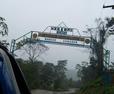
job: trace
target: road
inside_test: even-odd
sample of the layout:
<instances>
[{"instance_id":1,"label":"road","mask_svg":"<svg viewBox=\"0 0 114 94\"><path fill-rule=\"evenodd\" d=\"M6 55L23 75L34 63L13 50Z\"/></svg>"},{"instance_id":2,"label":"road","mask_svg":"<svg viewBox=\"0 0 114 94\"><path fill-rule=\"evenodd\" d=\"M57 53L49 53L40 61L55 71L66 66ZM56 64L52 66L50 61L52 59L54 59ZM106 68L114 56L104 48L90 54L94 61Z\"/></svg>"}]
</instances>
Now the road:
<instances>
[{"instance_id":1,"label":"road","mask_svg":"<svg viewBox=\"0 0 114 94\"><path fill-rule=\"evenodd\" d=\"M50 91L46 90L42 90L36 89L38 90L32 90L32 94L74 94L77 89L69 89L69 91L57 92Z\"/></svg>"}]
</instances>

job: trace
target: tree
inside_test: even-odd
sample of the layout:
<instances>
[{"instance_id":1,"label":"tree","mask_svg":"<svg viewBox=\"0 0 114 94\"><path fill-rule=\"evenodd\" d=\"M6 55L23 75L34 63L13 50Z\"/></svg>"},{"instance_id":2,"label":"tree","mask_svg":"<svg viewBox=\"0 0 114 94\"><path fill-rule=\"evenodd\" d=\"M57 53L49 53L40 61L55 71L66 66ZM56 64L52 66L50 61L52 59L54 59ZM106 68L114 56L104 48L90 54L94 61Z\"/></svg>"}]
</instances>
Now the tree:
<instances>
[{"instance_id":1,"label":"tree","mask_svg":"<svg viewBox=\"0 0 114 94\"><path fill-rule=\"evenodd\" d=\"M41 73L41 80L42 88L45 89L53 89L54 80L55 72L55 66L51 63L46 63L43 67Z\"/></svg>"},{"instance_id":2,"label":"tree","mask_svg":"<svg viewBox=\"0 0 114 94\"><path fill-rule=\"evenodd\" d=\"M6 23L5 24L5 19L2 17L0 17L0 34L1 34L3 35L1 36L8 35L8 27Z\"/></svg>"},{"instance_id":3,"label":"tree","mask_svg":"<svg viewBox=\"0 0 114 94\"><path fill-rule=\"evenodd\" d=\"M43 67L43 62L39 61L35 61L34 63L26 63L31 61L27 61L22 59L16 59L17 63L19 64L21 69L28 84L31 90L32 89L37 89L41 87L41 76L40 78L41 74L41 71Z\"/></svg>"},{"instance_id":4,"label":"tree","mask_svg":"<svg viewBox=\"0 0 114 94\"><path fill-rule=\"evenodd\" d=\"M0 17L0 34L3 36L8 35L8 27L6 23L4 18L2 17ZM0 40L0 44L5 46L6 48L9 44L9 42L8 44L6 40Z\"/></svg>"},{"instance_id":5,"label":"tree","mask_svg":"<svg viewBox=\"0 0 114 94\"><path fill-rule=\"evenodd\" d=\"M40 61L36 61L33 63L27 63L32 61L28 60L24 60L20 58L18 59L16 59L16 60L20 66L23 72L27 82L28 82L29 87L32 89L39 89L37 88L41 89L54 90L65 90L69 88L72 88L76 86L75 81L74 81L71 79L67 79L65 74L66 70L66 60L60 61L59 61L57 65L52 64L54 63L50 63L42 64L44 63Z\"/></svg>"},{"instance_id":6,"label":"tree","mask_svg":"<svg viewBox=\"0 0 114 94\"><path fill-rule=\"evenodd\" d=\"M80 63L82 64L77 64L76 69L78 70L77 73L78 77L82 78L81 79L81 82L83 85L89 82L90 81L95 80L97 77L97 69L92 66L92 65L87 62L83 61L85 62ZM93 74L94 74L94 75L93 76Z\"/></svg>"},{"instance_id":7,"label":"tree","mask_svg":"<svg viewBox=\"0 0 114 94\"><path fill-rule=\"evenodd\" d=\"M49 49L48 47L42 44L36 43L32 44L34 43L28 43L24 46L23 47L24 52L25 51L28 56L28 59L32 62L30 63L34 63L40 55Z\"/></svg>"},{"instance_id":8,"label":"tree","mask_svg":"<svg viewBox=\"0 0 114 94\"><path fill-rule=\"evenodd\" d=\"M82 63L84 64L77 64L77 67L76 67L78 70L78 75L81 79L82 83L84 84L89 81L94 80L98 77L102 76L104 71L106 70L105 66L104 65L104 45L108 37L106 37L107 35L107 33L110 27L112 27L114 24L114 18L106 18L106 20L102 21L104 20L99 19L95 20L97 21L97 27L93 29L94 28L88 28L88 30L91 34L91 49L90 58L90 62L88 64L85 62Z\"/></svg>"},{"instance_id":9,"label":"tree","mask_svg":"<svg viewBox=\"0 0 114 94\"><path fill-rule=\"evenodd\" d=\"M111 18L107 18L103 21L102 19L98 19L96 20L97 24L96 30L95 28L93 32L93 29L89 29L89 32L92 32L97 33L92 36L91 50L91 54L90 61L91 65L92 65L98 69L98 74L101 75L102 75L102 74L104 70L104 45L107 39L106 35L109 29L114 23L114 18L113 18L109 19Z\"/></svg>"},{"instance_id":10,"label":"tree","mask_svg":"<svg viewBox=\"0 0 114 94\"><path fill-rule=\"evenodd\" d=\"M58 61L58 63L55 67L55 75L54 88L56 89L60 88L63 89L61 88L65 89L66 87L66 77L65 73L67 69L66 67L67 61L68 60L62 60Z\"/></svg>"}]
</instances>

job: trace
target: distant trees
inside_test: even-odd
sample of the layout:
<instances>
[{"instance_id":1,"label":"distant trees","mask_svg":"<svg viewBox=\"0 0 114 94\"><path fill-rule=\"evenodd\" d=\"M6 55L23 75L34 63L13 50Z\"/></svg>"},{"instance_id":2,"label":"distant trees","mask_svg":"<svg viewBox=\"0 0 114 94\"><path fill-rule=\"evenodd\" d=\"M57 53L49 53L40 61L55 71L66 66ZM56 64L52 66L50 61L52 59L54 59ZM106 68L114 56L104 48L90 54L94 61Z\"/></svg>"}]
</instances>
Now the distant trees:
<instances>
[{"instance_id":1,"label":"distant trees","mask_svg":"<svg viewBox=\"0 0 114 94\"><path fill-rule=\"evenodd\" d=\"M65 73L67 69L66 67L67 61L65 60L58 61L58 64L56 65L52 64L54 63L49 63L43 64L43 62L39 61L34 61L34 63L29 63L32 61L28 60L17 59L16 61L18 62L25 76L26 80L28 83L30 88L33 89L38 88L42 89L55 90L66 90L70 87L75 87L75 83L74 83L75 81L67 79L66 75L65 74Z\"/></svg>"},{"instance_id":2,"label":"distant trees","mask_svg":"<svg viewBox=\"0 0 114 94\"><path fill-rule=\"evenodd\" d=\"M80 76L81 80L81 84L83 85L91 81L96 79L98 77L97 70L96 68L95 68L87 62L82 62L81 64L77 64L76 69L78 70L77 74L79 78Z\"/></svg>"},{"instance_id":3,"label":"distant trees","mask_svg":"<svg viewBox=\"0 0 114 94\"><path fill-rule=\"evenodd\" d=\"M42 88L47 89L53 89L54 82L55 78L55 66L51 63L46 63L43 67L41 72L41 76L40 79L41 77L41 82Z\"/></svg>"},{"instance_id":4,"label":"distant trees","mask_svg":"<svg viewBox=\"0 0 114 94\"><path fill-rule=\"evenodd\" d=\"M54 87L55 89L64 88L68 88L64 86L68 86L66 84L66 77L65 73L67 69L66 68L67 60L61 60L59 61L58 62L58 63L55 67L55 76Z\"/></svg>"},{"instance_id":5,"label":"distant trees","mask_svg":"<svg viewBox=\"0 0 114 94\"><path fill-rule=\"evenodd\" d=\"M37 88L35 87L40 88L40 83L41 85L40 78L41 72L43 64L42 62L38 61L37 61L33 63L28 63L31 61L25 61L21 59L17 59L19 60L16 60L20 66L26 80L30 88L34 89Z\"/></svg>"}]
</instances>

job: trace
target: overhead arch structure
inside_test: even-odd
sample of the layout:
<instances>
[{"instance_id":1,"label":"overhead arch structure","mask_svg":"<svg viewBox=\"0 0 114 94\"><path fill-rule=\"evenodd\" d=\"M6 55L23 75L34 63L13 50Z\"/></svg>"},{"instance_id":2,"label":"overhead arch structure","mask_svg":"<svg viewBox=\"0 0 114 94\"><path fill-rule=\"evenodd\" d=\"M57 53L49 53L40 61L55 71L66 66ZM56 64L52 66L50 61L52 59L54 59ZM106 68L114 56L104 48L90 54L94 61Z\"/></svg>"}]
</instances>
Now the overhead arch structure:
<instances>
[{"instance_id":1,"label":"overhead arch structure","mask_svg":"<svg viewBox=\"0 0 114 94\"><path fill-rule=\"evenodd\" d=\"M41 45L46 44L54 44L59 45L70 46L77 47L90 48L91 41L91 37L89 36L85 36L80 34L79 30L75 28L71 28L67 27L63 22L61 23L57 26L51 26L45 27L47 28L43 31L31 31L24 35L16 39L13 39L11 43L10 51L12 54L17 50L21 48L23 46L28 43L40 43Z\"/></svg>"}]
</instances>

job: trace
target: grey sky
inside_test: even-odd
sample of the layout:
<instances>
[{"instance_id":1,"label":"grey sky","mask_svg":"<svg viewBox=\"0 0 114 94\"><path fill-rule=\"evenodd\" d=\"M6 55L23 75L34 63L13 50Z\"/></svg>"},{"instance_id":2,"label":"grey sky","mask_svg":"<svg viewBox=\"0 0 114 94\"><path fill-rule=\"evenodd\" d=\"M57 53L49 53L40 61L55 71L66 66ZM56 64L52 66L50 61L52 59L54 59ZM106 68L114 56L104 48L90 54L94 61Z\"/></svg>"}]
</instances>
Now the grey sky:
<instances>
[{"instance_id":1,"label":"grey sky","mask_svg":"<svg viewBox=\"0 0 114 94\"><path fill-rule=\"evenodd\" d=\"M68 25L66 26L78 28L79 30L83 30L84 29L86 25L93 26L96 24L94 22L95 18L101 17L103 18L106 16L113 16L114 12L113 14L114 11L110 9L102 9L103 3L110 4L114 3L114 1L112 0L0 0L0 16L5 17L7 21L9 28L9 38L7 39L13 39L17 38L22 35L32 30L39 31L41 31L50 25L57 25L62 21L63 21ZM80 63L83 59L81 58L84 58L84 60L88 60L88 53L84 53L85 49L79 50L79 48L63 47L58 48L58 46L51 46L50 51L49 51L42 57L47 61L51 61L52 63L55 59L55 61L59 59L68 59L70 64L68 65L70 69L71 68L77 63ZM46 55L50 54L49 55L49 56Z\"/></svg>"}]
</instances>

